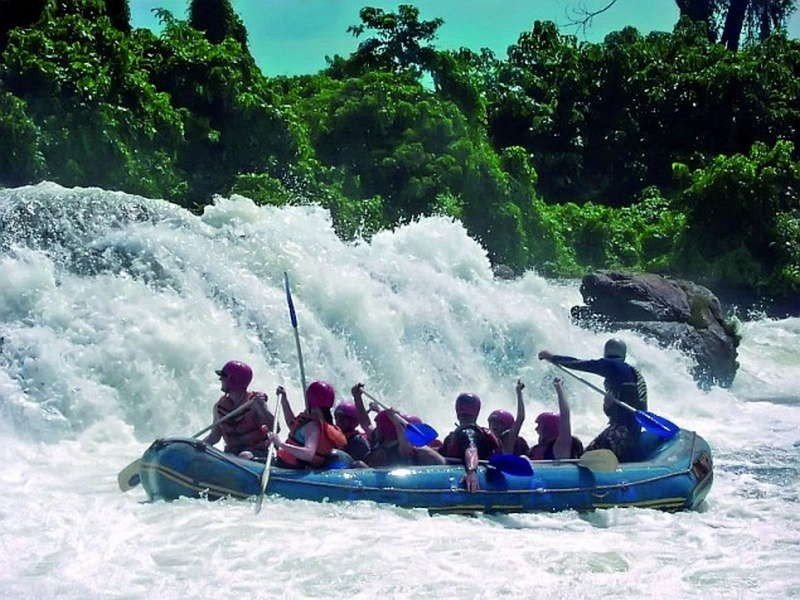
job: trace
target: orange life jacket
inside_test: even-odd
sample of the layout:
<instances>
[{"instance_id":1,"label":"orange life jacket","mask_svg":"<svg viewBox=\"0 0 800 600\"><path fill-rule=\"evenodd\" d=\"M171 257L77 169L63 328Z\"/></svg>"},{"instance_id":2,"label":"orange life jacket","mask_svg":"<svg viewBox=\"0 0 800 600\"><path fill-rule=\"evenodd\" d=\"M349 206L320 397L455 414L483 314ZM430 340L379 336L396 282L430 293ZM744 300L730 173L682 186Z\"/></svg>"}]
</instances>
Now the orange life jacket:
<instances>
[{"instance_id":1,"label":"orange life jacket","mask_svg":"<svg viewBox=\"0 0 800 600\"><path fill-rule=\"evenodd\" d=\"M225 452L235 454L247 450L253 452L263 452L266 446L267 433L261 431L262 425L271 426L270 422L260 419L252 404L238 416L227 420L219 424L225 444ZM233 405L233 399L226 393L218 401L215 407L217 418L222 418L240 405ZM254 398L254 402L265 402L265 394L258 392L248 392L244 400L246 402Z\"/></svg>"},{"instance_id":2,"label":"orange life jacket","mask_svg":"<svg viewBox=\"0 0 800 600\"><path fill-rule=\"evenodd\" d=\"M298 446L305 445L297 438L296 433L307 424L314 422L320 425L320 434L316 451L314 456L310 463L300 459L283 447L277 451L278 458L289 467L302 468L306 466L321 467L331 455L333 449L344 448L347 443L347 439L340 429L336 426L311 416L305 412L301 412L292 423L287 440Z\"/></svg>"}]
</instances>

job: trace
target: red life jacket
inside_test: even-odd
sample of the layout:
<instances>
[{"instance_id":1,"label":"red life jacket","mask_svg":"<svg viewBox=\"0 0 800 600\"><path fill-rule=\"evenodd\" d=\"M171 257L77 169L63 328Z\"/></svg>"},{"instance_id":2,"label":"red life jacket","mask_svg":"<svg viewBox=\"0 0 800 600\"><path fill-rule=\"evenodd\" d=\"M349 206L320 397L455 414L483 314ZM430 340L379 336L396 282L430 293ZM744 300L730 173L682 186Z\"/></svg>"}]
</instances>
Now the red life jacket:
<instances>
[{"instance_id":1,"label":"red life jacket","mask_svg":"<svg viewBox=\"0 0 800 600\"><path fill-rule=\"evenodd\" d=\"M238 416L227 420L219 424L225 444L225 452L234 454L238 454L243 451L260 452L264 450L266 446L267 434L260 429L262 425L270 426L271 422L259 419L258 414L251 405ZM239 406L233 404L233 399L225 393L218 401L215 407L217 418L223 417ZM255 397L254 402L265 402L265 394L258 392L248 392L243 402L247 402Z\"/></svg>"},{"instance_id":2,"label":"red life jacket","mask_svg":"<svg viewBox=\"0 0 800 600\"><path fill-rule=\"evenodd\" d=\"M338 427L323 420L312 417L307 412L301 412L292 423L287 440L298 446L305 445L296 436L297 432L306 425L313 422L318 423L320 427L320 436L315 454L310 464L300 459L283 447L277 451L277 455L281 462L290 467L297 468L302 468L306 466L322 467L335 448L344 448L348 440Z\"/></svg>"}]
</instances>

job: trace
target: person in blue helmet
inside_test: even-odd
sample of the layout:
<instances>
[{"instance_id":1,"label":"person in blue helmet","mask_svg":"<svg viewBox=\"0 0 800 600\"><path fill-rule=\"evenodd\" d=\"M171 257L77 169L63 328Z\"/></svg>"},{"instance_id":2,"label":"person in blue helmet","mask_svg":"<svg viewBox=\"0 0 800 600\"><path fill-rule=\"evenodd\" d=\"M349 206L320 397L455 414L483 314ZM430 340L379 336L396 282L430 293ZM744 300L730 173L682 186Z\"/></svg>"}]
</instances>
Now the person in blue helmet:
<instances>
[{"instance_id":1,"label":"person in blue helmet","mask_svg":"<svg viewBox=\"0 0 800 600\"><path fill-rule=\"evenodd\" d=\"M622 340L611 338L605 344L603 357L599 359L583 360L567 356L555 355L546 350L539 351L538 358L569 368L603 376L606 393L604 400L603 409L609 420L608 426L586 447L586 451L604 448L612 451L621 462L633 461L642 429L635 418L634 411L627 409L614 400L618 400L637 410L647 410L647 390L646 383L639 370L625 362L626 356L626 345Z\"/></svg>"}]
</instances>

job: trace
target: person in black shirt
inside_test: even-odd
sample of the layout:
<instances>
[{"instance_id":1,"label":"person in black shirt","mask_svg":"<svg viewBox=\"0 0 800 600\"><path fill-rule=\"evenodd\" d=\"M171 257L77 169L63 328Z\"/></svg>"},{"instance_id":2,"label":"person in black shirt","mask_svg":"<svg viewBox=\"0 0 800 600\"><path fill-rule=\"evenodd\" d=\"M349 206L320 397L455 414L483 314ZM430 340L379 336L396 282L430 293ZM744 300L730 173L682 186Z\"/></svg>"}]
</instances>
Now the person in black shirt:
<instances>
[{"instance_id":1,"label":"person in black shirt","mask_svg":"<svg viewBox=\"0 0 800 600\"><path fill-rule=\"evenodd\" d=\"M446 437L439 451L444 457L462 460L465 468L463 483L470 493L480 489L477 474L478 461L487 459L493 454L500 451L500 444L495 436L489 429L477 426L477 420L481 406L480 398L475 393L461 393L454 404L459 426Z\"/></svg>"}]
</instances>

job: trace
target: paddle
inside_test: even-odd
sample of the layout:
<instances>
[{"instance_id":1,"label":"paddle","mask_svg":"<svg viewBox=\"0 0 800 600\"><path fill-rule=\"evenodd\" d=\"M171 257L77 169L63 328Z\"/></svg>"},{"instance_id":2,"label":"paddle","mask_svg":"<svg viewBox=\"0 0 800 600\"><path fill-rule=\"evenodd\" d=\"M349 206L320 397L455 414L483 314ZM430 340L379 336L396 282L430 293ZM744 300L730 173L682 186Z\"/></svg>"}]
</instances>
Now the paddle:
<instances>
[{"instance_id":1,"label":"paddle","mask_svg":"<svg viewBox=\"0 0 800 600\"><path fill-rule=\"evenodd\" d=\"M488 465L506 474L517 476L529 476L533 475L533 468L530 462L524 457L514 454L507 454L499 453L491 456L488 460Z\"/></svg>"},{"instance_id":2,"label":"paddle","mask_svg":"<svg viewBox=\"0 0 800 600\"><path fill-rule=\"evenodd\" d=\"M120 471L117 478L119 488L122 492L126 492L140 484L140 476L139 474L141 459L137 459ZM191 436L192 438L196 438L203 434L225 421L241 413L251 405L254 399L251 399L214 422L212 424Z\"/></svg>"},{"instance_id":3,"label":"paddle","mask_svg":"<svg viewBox=\"0 0 800 600\"><path fill-rule=\"evenodd\" d=\"M481 460L479 464L487 464L498 469L517 475L530 475L531 471L528 467L537 464L543 464L556 465L560 463L573 463L591 470L601 472L613 472L618 468L619 463L615 454L608 449L600 449L585 452L580 458L573 459L529 460L522 456L511 454L497 454L488 460ZM446 461L452 464L460 464L461 460L453 458ZM523 463L527 463L527 468Z\"/></svg>"},{"instance_id":4,"label":"paddle","mask_svg":"<svg viewBox=\"0 0 800 600\"><path fill-rule=\"evenodd\" d=\"M533 473L532 465L542 464L556 465L560 463L573 463L593 471L604 472L614 472L618 467L619 463L615 454L608 449L600 449L585 452L580 458L575 459L529 460L522 456L511 454L495 454L487 461L481 459L480 464L488 465L512 475L529 476ZM461 464L462 460L454 458L447 458L448 464Z\"/></svg>"},{"instance_id":5,"label":"paddle","mask_svg":"<svg viewBox=\"0 0 800 600\"><path fill-rule=\"evenodd\" d=\"M302 389L305 401L306 382L301 348L300 344L297 320L290 289L288 273L284 271L284 283L288 308L295 339L299 365ZM274 444L270 443L264 469L262 473L260 491L255 503L255 515L260 512L262 506L264 493L268 484L271 472L271 465L275 449ZM275 418L272 431L274 432L279 418L281 407L280 397L276 393L276 405ZM307 400L305 404L307 408Z\"/></svg>"},{"instance_id":6,"label":"paddle","mask_svg":"<svg viewBox=\"0 0 800 600\"><path fill-rule=\"evenodd\" d=\"M260 491L256 500L254 512L257 516L261 510L264 496L270 477L271 471L271 464L274 456L275 450L274 444L268 442L269 446L264 467L261 478L261 484ZM278 421L280 417L281 405L280 396L276 393L276 405L272 430L273 434L276 430Z\"/></svg>"},{"instance_id":7,"label":"paddle","mask_svg":"<svg viewBox=\"0 0 800 600\"><path fill-rule=\"evenodd\" d=\"M303 359L299 337L298 324L294 306L290 290L289 281L287 272L284 272L284 279L287 302L295 339L301 380L301 384L305 403L307 409L306 388L307 390Z\"/></svg>"},{"instance_id":8,"label":"paddle","mask_svg":"<svg viewBox=\"0 0 800 600\"><path fill-rule=\"evenodd\" d=\"M619 405L634 413L637 422L641 426L657 436L667 439L674 437L680 430L678 426L666 419L650 412L637 409L622 401L610 395L611 399ZM584 383L592 389L605 396L605 392L585 379L576 375L562 365L555 363L551 363L574 378Z\"/></svg>"},{"instance_id":9,"label":"paddle","mask_svg":"<svg viewBox=\"0 0 800 600\"><path fill-rule=\"evenodd\" d=\"M531 461L535 464L546 463L546 464L563 463L574 463L579 466L587 468L593 471L604 472L612 472L616 470L619 464L617 457L613 452L607 449L598 449L585 452L580 458L571 459L537 460Z\"/></svg>"},{"instance_id":10,"label":"paddle","mask_svg":"<svg viewBox=\"0 0 800 600\"><path fill-rule=\"evenodd\" d=\"M399 414L396 415L405 426L405 436L409 443L416 447L421 447L426 446L439 436L436 430L428 424L422 423L417 424L411 423ZM362 393L369 399L376 404L383 410L389 410L386 406L374 397L365 391Z\"/></svg>"}]
</instances>

